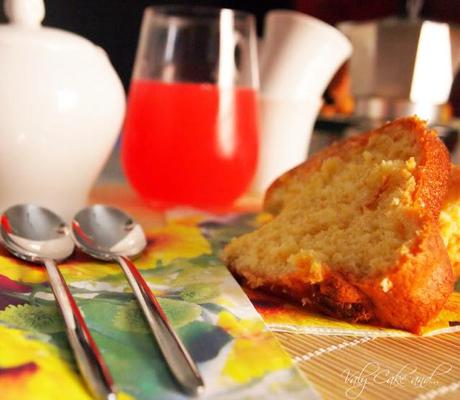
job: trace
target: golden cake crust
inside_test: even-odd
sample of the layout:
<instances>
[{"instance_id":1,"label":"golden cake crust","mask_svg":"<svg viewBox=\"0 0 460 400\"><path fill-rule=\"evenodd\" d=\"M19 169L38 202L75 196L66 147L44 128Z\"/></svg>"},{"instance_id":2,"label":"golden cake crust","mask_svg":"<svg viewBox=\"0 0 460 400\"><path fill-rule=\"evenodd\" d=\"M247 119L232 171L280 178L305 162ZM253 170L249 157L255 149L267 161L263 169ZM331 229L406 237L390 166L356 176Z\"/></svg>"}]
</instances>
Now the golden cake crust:
<instances>
[{"instance_id":1,"label":"golden cake crust","mask_svg":"<svg viewBox=\"0 0 460 400\"><path fill-rule=\"evenodd\" d=\"M320 167L325 159L336 156L340 157L354 148L362 148L372 136L383 134L394 135L403 130L410 132L416 137L420 147L421 158L415 173L417 184L417 189L414 195L414 201L424 214L423 209L434 218L437 219L447 192L450 172L450 161L448 151L438 138L436 132L427 129L425 122L415 117L406 117L390 122L375 130L340 141L334 143L330 146L312 156L308 160L285 173L273 182L267 191L264 200L264 209L273 214L278 214L284 206L296 192L290 192L290 183L296 179L303 180Z\"/></svg>"},{"instance_id":2,"label":"golden cake crust","mask_svg":"<svg viewBox=\"0 0 460 400\"><path fill-rule=\"evenodd\" d=\"M355 277L351 274L345 275L343 273L330 271L321 282L312 284L300 271L277 279L251 273L241 266L237 267L228 259L228 265L231 271L252 288L257 288L286 297L307 307L333 317L354 322L372 322L379 325L395 327L417 333L441 310L452 290L453 280L452 269L444 245L435 225L427 224L420 235L418 246L412 250L417 257L401 259L391 272L382 279L365 279ZM382 288L385 281L391 282L391 291L385 292Z\"/></svg>"},{"instance_id":3,"label":"golden cake crust","mask_svg":"<svg viewBox=\"0 0 460 400\"><path fill-rule=\"evenodd\" d=\"M257 287L276 293L283 294L307 306L332 316L356 322L372 322L416 332L441 310L453 288L453 275L446 249L439 233L438 218L448 187L450 168L449 156L445 147L433 131L428 130L423 122L415 117L399 119L373 131L338 142L320 152L302 164L284 174L273 183L266 193L264 205L266 210L276 216L296 195L296 186L291 183L307 180L310 174L320 168L324 160L333 157L341 157L354 149L358 151L366 145L373 135L397 135L402 131L414 135L419 154L419 159L414 174L416 185L412 198L420 225L416 239L410 251L410 256L402 256L385 276L371 277L355 276L351 273L340 272L326 268L324 276L316 282L312 281L311 276L306 276L304 268L298 268L295 272L273 277L251 271L243 265L237 265L235 258L236 245L232 243L224 250L224 257L230 269L238 276L243 278L251 288Z\"/></svg>"},{"instance_id":4,"label":"golden cake crust","mask_svg":"<svg viewBox=\"0 0 460 400\"><path fill-rule=\"evenodd\" d=\"M460 165L452 165L448 192L444 202L440 217L441 234L446 245L455 277L460 277Z\"/></svg>"},{"instance_id":5,"label":"golden cake crust","mask_svg":"<svg viewBox=\"0 0 460 400\"><path fill-rule=\"evenodd\" d=\"M460 165L452 164L451 168L451 172L449 182L449 188L443 204L444 206L448 204L456 203L460 201Z\"/></svg>"}]
</instances>

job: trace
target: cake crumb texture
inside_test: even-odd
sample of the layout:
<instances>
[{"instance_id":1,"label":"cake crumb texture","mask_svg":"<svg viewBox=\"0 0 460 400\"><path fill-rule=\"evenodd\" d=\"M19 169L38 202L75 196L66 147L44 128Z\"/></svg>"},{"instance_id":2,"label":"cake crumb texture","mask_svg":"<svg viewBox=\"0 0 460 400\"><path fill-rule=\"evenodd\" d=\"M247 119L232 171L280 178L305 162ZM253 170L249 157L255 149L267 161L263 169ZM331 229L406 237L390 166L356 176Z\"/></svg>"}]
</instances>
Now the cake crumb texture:
<instances>
[{"instance_id":1,"label":"cake crumb texture","mask_svg":"<svg viewBox=\"0 0 460 400\"><path fill-rule=\"evenodd\" d=\"M354 321L370 321L415 331L437 314L452 290L453 276L446 249L439 233L438 218L448 187L450 164L448 153L441 141L416 117L397 120L373 131L338 142L277 179L268 190L265 199L265 209L275 216L255 231L233 240L223 251L224 259L234 273L242 278L253 288L257 287L290 297L304 305L333 316Z\"/></svg>"}]
</instances>

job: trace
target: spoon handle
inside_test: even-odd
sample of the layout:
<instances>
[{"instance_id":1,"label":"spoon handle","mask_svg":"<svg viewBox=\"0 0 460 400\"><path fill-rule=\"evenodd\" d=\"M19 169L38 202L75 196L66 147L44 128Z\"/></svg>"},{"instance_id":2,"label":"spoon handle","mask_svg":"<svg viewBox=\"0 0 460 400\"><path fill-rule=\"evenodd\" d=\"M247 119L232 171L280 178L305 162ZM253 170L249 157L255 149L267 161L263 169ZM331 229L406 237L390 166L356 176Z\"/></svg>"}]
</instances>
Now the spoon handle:
<instances>
[{"instance_id":1,"label":"spoon handle","mask_svg":"<svg viewBox=\"0 0 460 400\"><path fill-rule=\"evenodd\" d=\"M173 375L186 392L194 395L198 394L203 390L204 386L203 380L197 367L187 350L173 329L159 303L147 283L134 265L127 257L117 255L116 259L122 268L128 280L141 307L149 325L156 339L164 357Z\"/></svg>"},{"instance_id":2,"label":"spoon handle","mask_svg":"<svg viewBox=\"0 0 460 400\"><path fill-rule=\"evenodd\" d=\"M113 379L106 364L97 346L92 337L84 319L62 275L53 260L47 258L44 262L46 267L51 287L56 299L64 321L67 335L70 345L73 350L77 363L84 379L94 395L101 400L117 400L116 391Z\"/></svg>"}]
</instances>

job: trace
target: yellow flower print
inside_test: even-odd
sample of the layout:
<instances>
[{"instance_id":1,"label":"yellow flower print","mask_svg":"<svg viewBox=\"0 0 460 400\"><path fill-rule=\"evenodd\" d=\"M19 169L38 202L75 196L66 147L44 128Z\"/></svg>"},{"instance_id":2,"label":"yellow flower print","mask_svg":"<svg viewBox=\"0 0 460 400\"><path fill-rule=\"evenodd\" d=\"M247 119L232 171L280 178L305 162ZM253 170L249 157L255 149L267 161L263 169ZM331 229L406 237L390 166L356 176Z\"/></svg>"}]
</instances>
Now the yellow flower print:
<instances>
[{"instance_id":1,"label":"yellow flower print","mask_svg":"<svg viewBox=\"0 0 460 400\"><path fill-rule=\"evenodd\" d=\"M114 264L99 262L92 259L77 252L70 259L58 265L64 276L69 282L96 279L102 277L116 274L120 274L120 268ZM48 280L46 269L42 266L24 262L15 259L11 257L0 254L0 275L3 275L14 281L24 283L33 284L47 282Z\"/></svg>"},{"instance_id":2,"label":"yellow flower print","mask_svg":"<svg viewBox=\"0 0 460 400\"><path fill-rule=\"evenodd\" d=\"M148 246L143 255L136 260L136 266L142 269L152 269L160 259L165 264L177 258L191 258L211 253L210 245L197 227L177 224L170 224L161 228L147 230ZM78 281L87 281L113 275L121 274L121 270L116 264L100 262L76 251L70 259L60 264L60 269L64 276L69 282ZM0 250L0 274L5 276L14 281L28 283L42 283L48 280L46 270L41 266L22 262L9 255L6 251Z\"/></svg>"},{"instance_id":3,"label":"yellow flower print","mask_svg":"<svg viewBox=\"0 0 460 400\"><path fill-rule=\"evenodd\" d=\"M23 262L17 259L11 255L4 249L0 247L0 275L5 276L10 279L17 282L32 283L38 283L42 282L46 280L46 271L41 267L36 265Z\"/></svg>"},{"instance_id":4,"label":"yellow flower print","mask_svg":"<svg viewBox=\"0 0 460 400\"><path fill-rule=\"evenodd\" d=\"M211 254L210 244L201 233L199 229L193 226L189 226L173 224L170 224L163 227L147 230L146 233L148 245L142 256L136 259L136 266L140 269L150 269L154 268L157 262L160 261L167 263L177 258L192 258L204 254ZM81 255L77 258L74 257L66 263L62 265L61 270L64 276L70 281L79 281L95 279L116 274L121 274L121 270L116 264L104 263L91 259L84 255Z\"/></svg>"},{"instance_id":5,"label":"yellow flower print","mask_svg":"<svg viewBox=\"0 0 460 400\"><path fill-rule=\"evenodd\" d=\"M169 219L169 223L171 224L187 226L193 227L197 227L199 224L207 219L206 215L197 213L192 213L194 214L182 215L182 216Z\"/></svg>"},{"instance_id":6,"label":"yellow flower print","mask_svg":"<svg viewBox=\"0 0 460 400\"><path fill-rule=\"evenodd\" d=\"M141 268L152 268L158 260L164 263L168 263L177 258L193 258L205 254L211 254L211 248L209 243L197 227L179 224L169 224L162 228L147 230L148 246L143 256L136 261L136 265Z\"/></svg>"},{"instance_id":7,"label":"yellow flower print","mask_svg":"<svg viewBox=\"0 0 460 400\"><path fill-rule=\"evenodd\" d=\"M77 373L61 359L57 349L51 345L28 337L25 332L14 329L10 329L0 325L0 381L0 392L2 400L41 400L60 399L64 396L66 400L93 400ZM134 400L131 396L124 393L119 393L118 400Z\"/></svg>"},{"instance_id":8,"label":"yellow flower print","mask_svg":"<svg viewBox=\"0 0 460 400\"><path fill-rule=\"evenodd\" d=\"M25 399L44 400L61 398L64 392L67 400L92 399L76 373L60 358L57 349L50 345L27 337L22 331L7 328L0 325L0 369L1 400L20 400Z\"/></svg>"},{"instance_id":9,"label":"yellow flower print","mask_svg":"<svg viewBox=\"0 0 460 400\"><path fill-rule=\"evenodd\" d=\"M257 319L245 320L239 320L230 313L226 311L219 313L218 325L235 338L235 341L230 351L222 372L225 375L242 384L263 376L269 372L289 368L292 364L291 358L287 355L271 332L267 331L262 321Z\"/></svg>"},{"instance_id":10,"label":"yellow flower print","mask_svg":"<svg viewBox=\"0 0 460 400\"><path fill-rule=\"evenodd\" d=\"M238 320L234 315L227 311L223 311L219 313L218 321L218 325L234 337L256 337L264 334L265 327L262 321L258 319L242 320Z\"/></svg>"}]
</instances>

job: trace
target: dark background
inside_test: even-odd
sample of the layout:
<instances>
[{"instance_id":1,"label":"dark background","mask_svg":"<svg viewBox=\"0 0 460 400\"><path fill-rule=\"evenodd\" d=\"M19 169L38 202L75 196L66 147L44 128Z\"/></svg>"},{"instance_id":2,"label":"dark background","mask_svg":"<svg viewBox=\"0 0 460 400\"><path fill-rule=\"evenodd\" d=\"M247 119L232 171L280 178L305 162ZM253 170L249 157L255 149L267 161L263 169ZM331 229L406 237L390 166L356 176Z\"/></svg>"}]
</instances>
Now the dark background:
<instances>
[{"instance_id":1,"label":"dark background","mask_svg":"<svg viewBox=\"0 0 460 400\"><path fill-rule=\"evenodd\" d=\"M254 13L258 16L259 31L261 27L261 22L266 11L275 8L293 8L293 2L284 0L224 1L197 1L189 0L185 1L125 0L45 0L46 13L44 25L65 29L79 34L89 39L105 49L109 55L114 66L121 78L125 87L128 86L135 54L143 11L147 6L163 4L190 4L225 7L246 10ZM6 21L2 9L0 15L0 22Z\"/></svg>"},{"instance_id":2,"label":"dark background","mask_svg":"<svg viewBox=\"0 0 460 400\"><path fill-rule=\"evenodd\" d=\"M61 28L80 34L106 49L126 88L128 86L134 58L143 10L149 5L164 4L190 4L225 7L240 9L254 13L257 17L259 34L261 33L264 14L269 10L275 8L286 8L300 10L332 24L346 20L358 20L369 19L392 15L403 15L405 11L405 1L395 0L248 0L205 0L171 1L140 0L45 0L46 10L45 25ZM460 0L427 0L424 4L422 15L433 19L460 22ZM0 22L5 22L5 17L0 10Z\"/></svg>"}]
</instances>

